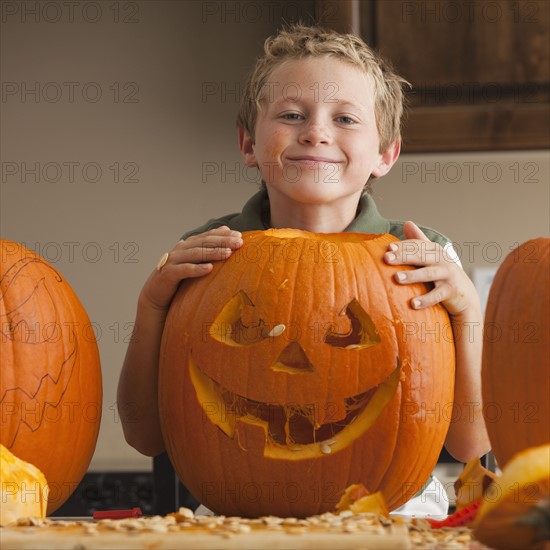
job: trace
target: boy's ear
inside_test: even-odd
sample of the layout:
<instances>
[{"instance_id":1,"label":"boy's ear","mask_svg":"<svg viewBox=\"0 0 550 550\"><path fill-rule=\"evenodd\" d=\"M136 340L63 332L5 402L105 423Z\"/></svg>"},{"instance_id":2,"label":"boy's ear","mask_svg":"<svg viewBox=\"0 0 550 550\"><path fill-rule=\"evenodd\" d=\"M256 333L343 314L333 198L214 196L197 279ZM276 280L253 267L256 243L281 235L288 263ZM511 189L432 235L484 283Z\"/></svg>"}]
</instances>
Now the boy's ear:
<instances>
[{"instance_id":1,"label":"boy's ear","mask_svg":"<svg viewBox=\"0 0 550 550\"><path fill-rule=\"evenodd\" d=\"M401 141L402 140L398 139L389 146L386 151L380 154L378 163L372 172L372 176L376 177L380 177L386 175L397 160L399 156L401 148Z\"/></svg>"},{"instance_id":2,"label":"boy's ear","mask_svg":"<svg viewBox=\"0 0 550 550\"><path fill-rule=\"evenodd\" d=\"M253 140L247 131L243 127L238 127L238 138L240 150L244 161L247 167L255 167L258 165L253 148L254 144Z\"/></svg>"}]
</instances>

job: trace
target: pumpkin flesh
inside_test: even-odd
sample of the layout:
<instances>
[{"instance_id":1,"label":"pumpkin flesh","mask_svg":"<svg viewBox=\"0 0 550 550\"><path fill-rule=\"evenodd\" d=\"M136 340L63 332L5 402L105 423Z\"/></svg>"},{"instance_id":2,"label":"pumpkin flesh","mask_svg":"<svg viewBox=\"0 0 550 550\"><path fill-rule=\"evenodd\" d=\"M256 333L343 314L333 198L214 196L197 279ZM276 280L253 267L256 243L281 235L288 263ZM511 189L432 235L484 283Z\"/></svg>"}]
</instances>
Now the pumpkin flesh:
<instances>
[{"instance_id":1,"label":"pumpkin flesh","mask_svg":"<svg viewBox=\"0 0 550 550\"><path fill-rule=\"evenodd\" d=\"M47 482L42 472L33 465L18 458L0 443L0 526L5 526L16 521L20 518L29 517L44 518L46 514L47 490Z\"/></svg>"}]
</instances>

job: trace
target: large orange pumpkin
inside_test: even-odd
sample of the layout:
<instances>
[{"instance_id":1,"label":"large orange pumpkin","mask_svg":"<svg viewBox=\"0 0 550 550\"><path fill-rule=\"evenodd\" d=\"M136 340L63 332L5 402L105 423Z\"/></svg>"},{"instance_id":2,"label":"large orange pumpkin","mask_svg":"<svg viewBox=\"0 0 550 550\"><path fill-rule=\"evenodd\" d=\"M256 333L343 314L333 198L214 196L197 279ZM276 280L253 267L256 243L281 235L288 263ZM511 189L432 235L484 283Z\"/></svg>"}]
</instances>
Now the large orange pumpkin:
<instances>
[{"instance_id":1,"label":"large orange pumpkin","mask_svg":"<svg viewBox=\"0 0 550 550\"><path fill-rule=\"evenodd\" d=\"M440 306L421 311L410 309L410 299L427 291L424 285L399 285L392 279L398 268L384 264L383 256L394 237L389 235L339 234L315 234L294 230L269 230L244 233L244 246L204 278L186 282L175 296L165 326L161 352L159 399L162 427L168 453L182 481L197 499L217 513L252 517L264 514L302 517L334 509L346 486L361 482L371 494L380 490L392 510L421 490L437 460L452 416L454 377L454 344L446 311Z\"/></svg>"},{"instance_id":2,"label":"large orange pumpkin","mask_svg":"<svg viewBox=\"0 0 550 550\"><path fill-rule=\"evenodd\" d=\"M48 514L52 513L69 497L81 480L90 462L96 444L101 418L102 392L99 354L94 332L84 308L67 282L55 268L39 256L17 243L0 239L0 285L1 355L0 406L2 412L0 442L20 459L31 463L42 471L48 483Z\"/></svg>"},{"instance_id":3,"label":"large orange pumpkin","mask_svg":"<svg viewBox=\"0 0 550 550\"><path fill-rule=\"evenodd\" d=\"M529 447L550 443L550 238L538 238L524 243L510 253L497 271L490 291L486 310L482 368L482 381L483 409L487 429L495 456L500 466L504 467L514 454Z\"/></svg>"}]
</instances>

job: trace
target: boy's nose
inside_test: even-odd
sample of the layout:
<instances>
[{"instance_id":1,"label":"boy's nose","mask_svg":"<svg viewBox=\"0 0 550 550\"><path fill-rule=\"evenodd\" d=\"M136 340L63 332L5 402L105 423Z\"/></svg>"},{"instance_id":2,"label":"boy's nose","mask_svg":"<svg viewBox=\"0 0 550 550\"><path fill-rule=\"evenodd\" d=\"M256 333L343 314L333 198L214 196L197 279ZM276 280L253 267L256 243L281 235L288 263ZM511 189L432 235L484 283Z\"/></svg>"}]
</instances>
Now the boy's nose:
<instances>
[{"instance_id":1,"label":"boy's nose","mask_svg":"<svg viewBox=\"0 0 550 550\"><path fill-rule=\"evenodd\" d=\"M329 144L332 140L329 130L325 124L319 121L312 121L305 125L299 137L300 143L309 144L314 146L321 144Z\"/></svg>"}]
</instances>

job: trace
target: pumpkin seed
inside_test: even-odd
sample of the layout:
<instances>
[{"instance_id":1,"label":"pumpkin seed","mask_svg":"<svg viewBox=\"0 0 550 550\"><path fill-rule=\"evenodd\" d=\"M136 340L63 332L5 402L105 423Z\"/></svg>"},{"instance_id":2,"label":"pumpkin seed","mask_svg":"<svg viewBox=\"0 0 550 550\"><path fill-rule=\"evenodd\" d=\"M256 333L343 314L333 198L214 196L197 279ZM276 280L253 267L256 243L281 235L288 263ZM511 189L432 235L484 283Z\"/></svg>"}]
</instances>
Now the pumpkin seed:
<instances>
[{"instance_id":1,"label":"pumpkin seed","mask_svg":"<svg viewBox=\"0 0 550 550\"><path fill-rule=\"evenodd\" d=\"M286 326L283 324L279 324L272 328L270 332L267 335L267 337L275 337L280 335L286 330Z\"/></svg>"}]
</instances>

